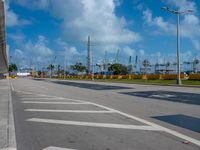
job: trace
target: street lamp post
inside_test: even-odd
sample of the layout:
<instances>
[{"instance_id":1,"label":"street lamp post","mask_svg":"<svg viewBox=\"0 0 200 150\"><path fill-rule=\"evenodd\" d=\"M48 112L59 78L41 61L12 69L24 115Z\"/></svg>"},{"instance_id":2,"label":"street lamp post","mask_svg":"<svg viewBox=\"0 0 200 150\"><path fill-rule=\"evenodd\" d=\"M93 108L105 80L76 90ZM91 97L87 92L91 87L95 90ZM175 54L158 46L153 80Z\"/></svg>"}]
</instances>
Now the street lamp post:
<instances>
[{"instance_id":1,"label":"street lamp post","mask_svg":"<svg viewBox=\"0 0 200 150\"><path fill-rule=\"evenodd\" d=\"M180 14L184 14L193 12L193 10L190 10L190 9L182 11L178 10L173 10L167 7L162 7L161 9L168 12L175 14L176 16L177 32L177 42L176 40L177 44L177 82L175 82L179 85L180 85L182 84L181 79L181 73L180 58L180 41L179 26L179 22Z\"/></svg>"}]
</instances>

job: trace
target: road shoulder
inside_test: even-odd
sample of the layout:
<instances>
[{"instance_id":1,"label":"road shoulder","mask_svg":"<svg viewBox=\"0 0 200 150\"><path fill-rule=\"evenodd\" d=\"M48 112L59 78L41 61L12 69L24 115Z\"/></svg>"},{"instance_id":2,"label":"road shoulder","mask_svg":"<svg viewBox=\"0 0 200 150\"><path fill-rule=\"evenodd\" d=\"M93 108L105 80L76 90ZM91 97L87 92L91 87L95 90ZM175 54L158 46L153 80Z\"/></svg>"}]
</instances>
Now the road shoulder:
<instances>
[{"instance_id":1,"label":"road shoulder","mask_svg":"<svg viewBox=\"0 0 200 150\"><path fill-rule=\"evenodd\" d=\"M0 150L16 150L16 141L15 130L13 114L12 103L12 93L11 84L9 80L0 80L0 117Z\"/></svg>"}]
</instances>

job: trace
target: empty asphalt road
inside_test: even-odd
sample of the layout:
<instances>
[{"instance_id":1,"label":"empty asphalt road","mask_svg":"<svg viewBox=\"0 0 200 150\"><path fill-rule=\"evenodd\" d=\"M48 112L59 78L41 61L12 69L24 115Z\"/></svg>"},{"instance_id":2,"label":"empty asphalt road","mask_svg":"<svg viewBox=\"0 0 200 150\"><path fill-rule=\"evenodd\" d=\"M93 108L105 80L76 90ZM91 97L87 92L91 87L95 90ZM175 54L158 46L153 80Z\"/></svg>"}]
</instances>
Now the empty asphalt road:
<instances>
[{"instance_id":1,"label":"empty asphalt road","mask_svg":"<svg viewBox=\"0 0 200 150\"><path fill-rule=\"evenodd\" d=\"M29 79L23 78L21 79L14 79L10 81L12 86L12 100L16 135L17 147L18 150L170 150L200 150L200 88L193 88L165 86L142 85L115 83L107 83L79 81L46 80L40 79Z\"/></svg>"}]
</instances>

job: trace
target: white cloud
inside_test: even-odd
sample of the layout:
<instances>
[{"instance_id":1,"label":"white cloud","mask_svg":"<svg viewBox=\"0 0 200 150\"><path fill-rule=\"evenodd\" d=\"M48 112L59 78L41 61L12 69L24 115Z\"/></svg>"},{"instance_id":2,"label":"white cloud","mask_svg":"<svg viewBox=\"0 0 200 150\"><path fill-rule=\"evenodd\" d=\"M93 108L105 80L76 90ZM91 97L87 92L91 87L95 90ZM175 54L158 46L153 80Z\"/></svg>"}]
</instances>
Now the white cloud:
<instances>
[{"instance_id":1,"label":"white cloud","mask_svg":"<svg viewBox=\"0 0 200 150\"><path fill-rule=\"evenodd\" d=\"M144 56L145 55L145 51L143 50L139 50L139 54L140 56Z\"/></svg>"},{"instance_id":2,"label":"white cloud","mask_svg":"<svg viewBox=\"0 0 200 150\"><path fill-rule=\"evenodd\" d=\"M82 42L87 40L87 36L90 35L92 42L98 43L102 46L94 46L95 51L95 55L99 57L103 57L105 49L109 53L116 54L117 49L121 49L124 55L128 56L133 54L135 52L131 48L125 47L124 48L123 44L132 44L141 40L141 35L133 31L128 28L129 22L123 16L121 17L116 16L115 11L116 7L120 6L123 0L100 0L96 1L86 0L81 0L77 1L71 0L37 0L33 2L30 0L13 0L13 2L17 3L22 6L32 9L39 9L48 10L50 14L54 17L62 20L61 28L63 35L66 40ZM76 47L71 46L61 40L61 39L56 42L60 48L68 52L69 56L71 52L71 56L70 59L73 59L72 56L75 56L75 58L82 57L86 55L86 47L79 52Z\"/></svg>"},{"instance_id":3,"label":"white cloud","mask_svg":"<svg viewBox=\"0 0 200 150\"><path fill-rule=\"evenodd\" d=\"M51 15L57 18L62 19L62 29L65 39L74 41L79 42L86 41L88 36L90 34L92 43L97 43L97 45L93 47L95 51L95 59L100 59L104 58L104 52L107 51L111 56L111 53L114 57L118 49L121 49L121 53L120 57L124 61L124 57L127 58L125 61L127 64L127 59L130 55L134 56L134 50L127 46L123 46L123 44L131 44L137 42L141 40L141 36L137 33L128 29L128 22L123 16L118 18L115 14L115 8L120 5L122 1L106 0L97 1L85 0L73 1L75 0L59 0L55 1L51 0ZM71 53L76 53L74 58L82 57L86 58L86 46L82 53L81 53L71 49ZM60 43L62 45L66 47L69 51L70 49L68 44Z\"/></svg>"},{"instance_id":4,"label":"white cloud","mask_svg":"<svg viewBox=\"0 0 200 150\"><path fill-rule=\"evenodd\" d=\"M20 18L12 9L10 9L9 5L9 1L6 1L5 5L6 19L6 25L9 27L17 26L28 25L32 23L28 20Z\"/></svg>"},{"instance_id":5,"label":"white cloud","mask_svg":"<svg viewBox=\"0 0 200 150\"><path fill-rule=\"evenodd\" d=\"M44 36L40 35L39 34L38 39L35 43L31 41L27 41L25 40L21 43L19 48L14 50L14 58L17 63L18 64L24 66L28 64L29 66L31 60L33 64L42 65L46 65L52 62L54 51L48 47L47 43L48 43L47 39Z\"/></svg>"},{"instance_id":6,"label":"white cloud","mask_svg":"<svg viewBox=\"0 0 200 150\"><path fill-rule=\"evenodd\" d=\"M121 50L123 50L122 53L123 53L127 56L135 56L136 53L135 50L127 46L126 46Z\"/></svg>"},{"instance_id":7,"label":"white cloud","mask_svg":"<svg viewBox=\"0 0 200 150\"><path fill-rule=\"evenodd\" d=\"M83 61L81 61L85 58L83 58L85 54L85 51L79 52L75 46L72 46L65 42L60 38L59 38L55 41L57 45L58 48L59 46L60 51L57 51L57 54L63 58L60 59L64 60L65 56L67 60L67 63L73 64L77 62L82 62L83 64ZM86 62L85 60L84 64ZM56 51L55 54L56 56Z\"/></svg>"},{"instance_id":8,"label":"white cloud","mask_svg":"<svg viewBox=\"0 0 200 150\"><path fill-rule=\"evenodd\" d=\"M185 14L181 15L180 20L180 29L181 37L190 39L192 42L195 48L195 49L200 50L200 26L200 22L199 18L194 13L190 14ZM176 35L176 25L175 23L170 21L171 20L164 20L164 18L160 16L153 17L152 11L149 9L147 9L143 11L143 18L145 22L148 26L155 27L154 29L155 29L153 33L158 33L164 35ZM184 0L178 0L180 1L174 0L166 0L165 2L171 6L171 7L174 6L180 9L181 10L191 9L197 11L196 5L194 1ZM174 20L176 19L175 15L172 14L172 16Z\"/></svg>"},{"instance_id":9,"label":"white cloud","mask_svg":"<svg viewBox=\"0 0 200 150\"><path fill-rule=\"evenodd\" d=\"M92 0L81 0L77 1L71 0L59 0L55 1L51 0L52 13L55 17L63 19L63 31L66 37L78 40L85 40L89 34L93 38L91 39L102 42L115 43L123 43L138 42L141 38L139 34L132 31L128 29L126 21L124 17L118 18L115 14L116 3L112 0L90 1Z\"/></svg>"},{"instance_id":10,"label":"white cloud","mask_svg":"<svg viewBox=\"0 0 200 150\"><path fill-rule=\"evenodd\" d=\"M175 33L175 29L176 29L174 24L169 23L171 22L164 21L164 20L161 16L155 17L153 17L152 11L149 9L147 9L143 11L143 19L146 21L144 22L150 26L154 26L159 28L155 28L160 31L156 31L162 33L163 33L164 30L165 34L167 33L169 34L173 34Z\"/></svg>"},{"instance_id":11,"label":"white cloud","mask_svg":"<svg viewBox=\"0 0 200 150\"><path fill-rule=\"evenodd\" d=\"M176 7L180 10L184 10L191 9L195 11L196 11L197 7L196 9L196 5L195 1L187 0L165 0L166 4L170 5L172 7Z\"/></svg>"},{"instance_id":12,"label":"white cloud","mask_svg":"<svg viewBox=\"0 0 200 150\"><path fill-rule=\"evenodd\" d=\"M46 38L44 36L40 35L38 37L38 41L35 43L33 43L30 41L24 44L23 48L24 46L24 48L28 53L29 54L31 55L29 56L44 57L42 58L49 56L51 56L53 53L53 49L52 51L49 47L48 49L47 42L48 42Z\"/></svg>"},{"instance_id":13,"label":"white cloud","mask_svg":"<svg viewBox=\"0 0 200 150\"><path fill-rule=\"evenodd\" d=\"M79 53L76 48L77 47L71 46L67 43L65 42L60 38L59 37L56 41L56 42L61 49L67 53L67 55L73 56L74 55L79 55Z\"/></svg>"}]
</instances>

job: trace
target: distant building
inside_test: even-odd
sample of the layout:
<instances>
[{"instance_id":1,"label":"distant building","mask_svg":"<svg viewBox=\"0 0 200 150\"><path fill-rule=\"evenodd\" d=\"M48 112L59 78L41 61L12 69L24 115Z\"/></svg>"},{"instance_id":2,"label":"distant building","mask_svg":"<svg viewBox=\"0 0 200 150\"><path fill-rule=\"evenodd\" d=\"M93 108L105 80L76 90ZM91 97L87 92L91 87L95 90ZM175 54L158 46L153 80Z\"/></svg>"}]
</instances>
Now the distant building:
<instances>
[{"instance_id":1,"label":"distant building","mask_svg":"<svg viewBox=\"0 0 200 150\"><path fill-rule=\"evenodd\" d=\"M23 77L26 77L32 75L28 72L19 72L18 71L17 76Z\"/></svg>"},{"instance_id":2,"label":"distant building","mask_svg":"<svg viewBox=\"0 0 200 150\"><path fill-rule=\"evenodd\" d=\"M174 63L172 64L168 62L164 64L160 64L156 63L155 66L155 74L176 74L176 68L175 70L176 64Z\"/></svg>"}]
</instances>

